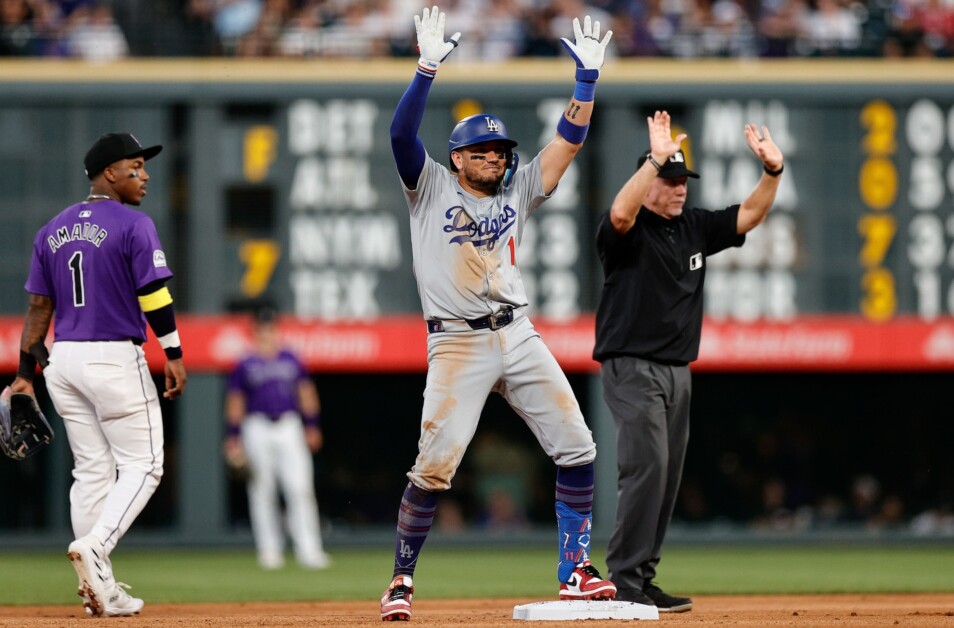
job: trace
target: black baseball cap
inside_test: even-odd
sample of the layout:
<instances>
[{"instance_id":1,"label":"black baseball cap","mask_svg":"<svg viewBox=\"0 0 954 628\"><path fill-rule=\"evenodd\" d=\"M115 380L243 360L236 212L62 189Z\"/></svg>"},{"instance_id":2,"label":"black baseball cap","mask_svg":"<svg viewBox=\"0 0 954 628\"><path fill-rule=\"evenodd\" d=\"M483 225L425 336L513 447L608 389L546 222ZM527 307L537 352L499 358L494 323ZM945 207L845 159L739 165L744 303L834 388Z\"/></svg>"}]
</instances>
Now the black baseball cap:
<instances>
[{"instance_id":1,"label":"black baseball cap","mask_svg":"<svg viewBox=\"0 0 954 628\"><path fill-rule=\"evenodd\" d=\"M699 178L698 174L688 169L684 152L680 150L674 154L663 164L657 176L668 179L683 177ZM641 167L651 155L651 151L647 150L639 159L637 169Z\"/></svg>"},{"instance_id":2,"label":"black baseball cap","mask_svg":"<svg viewBox=\"0 0 954 628\"><path fill-rule=\"evenodd\" d=\"M142 156L144 160L148 160L157 155L162 149L161 145L144 148L136 137L129 133L108 133L99 137L87 152L84 158L84 164L87 177L91 179L113 163L125 159Z\"/></svg>"},{"instance_id":3,"label":"black baseball cap","mask_svg":"<svg viewBox=\"0 0 954 628\"><path fill-rule=\"evenodd\" d=\"M254 313L255 322L260 325L267 325L276 323L278 319L278 312L273 306L263 306L256 309Z\"/></svg>"}]
</instances>

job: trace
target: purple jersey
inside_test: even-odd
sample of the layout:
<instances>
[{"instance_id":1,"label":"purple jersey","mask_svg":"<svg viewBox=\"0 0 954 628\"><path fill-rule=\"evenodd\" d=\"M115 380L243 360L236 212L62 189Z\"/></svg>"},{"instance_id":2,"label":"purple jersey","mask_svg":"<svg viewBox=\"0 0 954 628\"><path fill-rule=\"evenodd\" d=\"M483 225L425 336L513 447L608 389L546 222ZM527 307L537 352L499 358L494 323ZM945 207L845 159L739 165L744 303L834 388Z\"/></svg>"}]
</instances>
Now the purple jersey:
<instances>
[{"instance_id":1,"label":"purple jersey","mask_svg":"<svg viewBox=\"0 0 954 628\"><path fill-rule=\"evenodd\" d=\"M54 341L73 341L146 340L146 321L135 291L150 283L172 277L154 223L149 216L115 201L106 200L93 203L78 203L65 209L39 230L35 238L30 273L25 286L27 292L50 297L55 311Z\"/></svg>"},{"instance_id":2,"label":"purple jersey","mask_svg":"<svg viewBox=\"0 0 954 628\"><path fill-rule=\"evenodd\" d=\"M282 350L272 360L256 355L249 356L239 363L230 375L227 387L231 391L240 391L245 394L247 413L261 412L275 419L284 412L291 410L297 411L299 407L297 390L299 382L309 377L300 361L290 351Z\"/></svg>"}]
</instances>

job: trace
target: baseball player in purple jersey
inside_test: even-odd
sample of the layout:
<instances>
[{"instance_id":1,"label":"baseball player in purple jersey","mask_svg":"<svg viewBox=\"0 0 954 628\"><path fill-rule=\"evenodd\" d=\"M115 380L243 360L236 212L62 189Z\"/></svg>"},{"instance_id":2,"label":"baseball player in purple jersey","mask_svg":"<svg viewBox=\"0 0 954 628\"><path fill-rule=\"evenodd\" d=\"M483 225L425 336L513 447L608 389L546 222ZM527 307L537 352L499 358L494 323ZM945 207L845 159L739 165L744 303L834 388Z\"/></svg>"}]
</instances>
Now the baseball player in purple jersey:
<instances>
[{"instance_id":1,"label":"baseball player in purple jersey","mask_svg":"<svg viewBox=\"0 0 954 628\"><path fill-rule=\"evenodd\" d=\"M480 114L463 119L451 133L448 151L449 169L429 156L417 135L429 90L441 61L456 47L460 32L444 40L445 15L435 7L415 17L420 58L416 74L396 109L390 130L393 152L410 213L413 265L428 331L428 370L418 454L399 507L392 579L380 600L383 620L410 620L414 570L436 510L437 494L448 489L475 430L488 394L498 391L524 420L557 467L556 494L559 562L557 572L560 599L613 599L616 589L612 583L602 579L588 558L594 478L595 445L568 380L526 316L527 299L517 265L523 233L531 213L548 199L584 142L593 108L595 85L611 33L599 40L600 22L573 20L575 42L561 40L577 63L575 91L559 121L555 136L527 165L517 170L514 140L509 138L503 122L494 115Z\"/></svg>"},{"instance_id":2,"label":"baseball player in purple jersey","mask_svg":"<svg viewBox=\"0 0 954 628\"><path fill-rule=\"evenodd\" d=\"M315 384L297 357L290 351L280 346L274 310L264 309L257 314L254 332L255 349L235 367L229 376L225 408L228 430L225 446L226 456L233 459L244 454L249 465L248 494L251 524L260 566L265 569L278 569L284 564L284 539L279 493L279 484L286 503L289 533L293 541L297 562L306 569L321 569L330 566L330 559L324 551L320 531L311 452L319 451L323 440L320 425L320 401Z\"/></svg>"},{"instance_id":3,"label":"baseball player in purple jersey","mask_svg":"<svg viewBox=\"0 0 954 628\"><path fill-rule=\"evenodd\" d=\"M33 377L37 363L42 366L52 403L63 420L74 460L73 483L70 494L72 528L76 539L69 546L68 554L79 579L78 592L89 615L118 616L139 613L144 602L126 593L128 586L114 579L110 554L157 488L163 471L163 427L158 394L143 353L147 321L166 353L164 398L174 399L182 393L187 380L170 292L164 285L172 276L152 219L127 205L138 206L146 195L149 178L144 163L160 152L161 146L144 147L129 133L111 133L101 136L88 151L83 162L92 187L86 199L65 209L39 230L35 238L30 272L25 286L30 298L21 340L20 363L12 390L33 395ZM53 347L48 354L44 343L51 320L55 318Z\"/></svg>"}]
</instances>

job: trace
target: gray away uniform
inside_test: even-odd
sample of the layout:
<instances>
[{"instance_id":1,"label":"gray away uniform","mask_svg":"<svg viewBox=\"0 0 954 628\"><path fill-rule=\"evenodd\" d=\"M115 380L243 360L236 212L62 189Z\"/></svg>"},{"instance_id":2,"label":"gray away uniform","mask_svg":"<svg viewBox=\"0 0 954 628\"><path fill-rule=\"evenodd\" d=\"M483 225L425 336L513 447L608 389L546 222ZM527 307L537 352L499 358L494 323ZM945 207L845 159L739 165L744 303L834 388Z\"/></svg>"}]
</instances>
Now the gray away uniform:
<instances>
[{"instance_id":1,"label":"gray away uniform","mask_svg":"<svg viewBox=\"0 0 954 628\"><path fill-rule=\"evenodd\" d=\"M542 187L539 155L515 173L509 186L490 197L479 198L463 190L454 174L428 156L415 190L404 189L410 213L413 264L424 315L432 332L428 336L428 368L418 457L407 477L420 488L432 491L447 490L469 442L473 438L485 400L491 391L499 392L526 422L545 451L558 466L579 466L595 460L595 445L566 376L525 315L527 299L517 262L525 224L531 213L549 197ZM495 328L473 329L467 322L512 311L513 322Z\"/></svg>"}]
</instances>

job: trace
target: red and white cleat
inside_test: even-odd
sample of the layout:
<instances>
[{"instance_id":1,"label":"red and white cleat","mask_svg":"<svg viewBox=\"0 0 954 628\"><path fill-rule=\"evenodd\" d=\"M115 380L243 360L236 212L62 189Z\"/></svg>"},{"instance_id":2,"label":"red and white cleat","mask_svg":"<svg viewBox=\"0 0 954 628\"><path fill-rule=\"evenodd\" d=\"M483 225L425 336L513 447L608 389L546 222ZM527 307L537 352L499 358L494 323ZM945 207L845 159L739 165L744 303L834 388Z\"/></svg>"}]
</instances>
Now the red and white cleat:
<instances>
[{"instance_id":1,"label":"red and white cleat","mask_svg":"<svg viewBox=\"0 0 954 628\"><path fill-rule=\"evenodd\" d=\"M612 600L616 597L617 588L611 581L603 580L597 570L588 559L576 566L567 582L560 585L560 600Z\"/></svg>"},{"instance_id":2,"label":"red and white cleat","mask_svg":"<svg viewBox=\"0 0 954 628\"><path fill-rule=\"evenodd\" d=\"M381 617L383 621L408 621L411 617L411 603L414 590L412 578L406 575L399 575L393 579L381 599Z\"/></svg>"}]
</instances>

